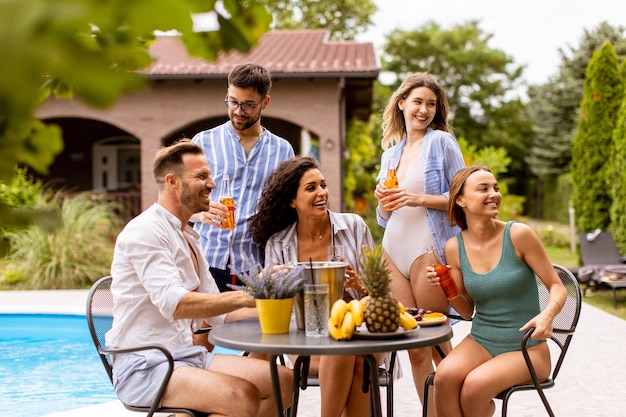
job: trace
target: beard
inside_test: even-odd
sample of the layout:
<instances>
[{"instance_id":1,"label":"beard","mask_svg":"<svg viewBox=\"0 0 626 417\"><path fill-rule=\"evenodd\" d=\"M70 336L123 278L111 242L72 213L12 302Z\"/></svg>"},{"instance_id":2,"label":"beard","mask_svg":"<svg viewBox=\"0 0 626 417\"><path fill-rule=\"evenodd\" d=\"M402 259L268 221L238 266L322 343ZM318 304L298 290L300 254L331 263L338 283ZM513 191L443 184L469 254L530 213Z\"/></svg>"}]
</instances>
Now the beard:
<instances>
[{"instance_id":1,"label":"beard","mask_svg":"<svg viewBox=\"0 0 626 417\"><path fill-rule=\"evenodd\" d=\"M232 125L235 130L239 131L243 131L253 126L257 123L260 118L261 113L260 111L256 114L253 113L248 115L242 116L246 118L246 120L242 122L234 120L234 115L232 111L229 111L229 117Z\"/></svg>"},{"instance_id":2,"label":"beard","mask_svg":"<svg viewBox=\"0 0 626 417\"><path fill-rule=\"evenodd\" d=\"M192 191L190 187L184 182L182 186L181 200L181 204L188 208L192 213L196 213L208 210L210 206L210 201L201 197Z\"/></svg>"}]
</instances>

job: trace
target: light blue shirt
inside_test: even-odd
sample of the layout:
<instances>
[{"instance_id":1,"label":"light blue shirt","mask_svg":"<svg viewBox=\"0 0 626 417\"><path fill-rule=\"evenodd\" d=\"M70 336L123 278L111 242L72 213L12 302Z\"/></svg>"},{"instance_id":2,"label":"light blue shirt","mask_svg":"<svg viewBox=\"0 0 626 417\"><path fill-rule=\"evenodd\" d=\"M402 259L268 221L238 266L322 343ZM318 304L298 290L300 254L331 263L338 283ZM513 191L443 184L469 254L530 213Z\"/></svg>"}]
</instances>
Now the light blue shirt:
<instances>
[{"instance_id":1,"label":"light blue shirt","mask_svg":"<svg viewBox=\"0 0 626 417\"><path fill-rule=\"evenodd\" d=\"M444 195L449 198L449 188L452 178L456 172L465 167L465 163L458 143L452 134L439 130L428 129L422 143L422 157L425 164L424 193L432 195ZM446 241L457 234L461 230L457 226L451 227L447 220L447 211L427 208L427 223L435 245L441 257L445 262L444 248ZM395 156L398 162L408 138L404 137L402 141L386 150L383 154L381 160L381 169L376 180L381 181L385 179L390 157ZM379 226L386 227L387 221L380 216L377 209L377 217Z\"/></svg>"},{"instance_id":2,"label":"light blue shirt","mask_svg":"<svg viewBox=\"0 0 626 417\"><path fill-rule=\"evenodd\" d=\"M249 230L252 216L255 214L257 202L260 197L264 181L281 162L294 156L293 148L289 142L264 129L258 141L253 146L247 156L237 134L231 126L229 121L213 129L201 132L195 135L192 141L202 147L209 164L212 174L217 186L211 193L211 200L219 201L221 181L224 175L229 175L235 203L235 229L226 230L204 223L196 223L194 227L200 235L200 245L210 267L226 270L229 259L231 268L236 272L242 272L248 269L244 264L244 256L263 263L264 257L263 250L253 241Z\"/></svg>"}]
</instances>

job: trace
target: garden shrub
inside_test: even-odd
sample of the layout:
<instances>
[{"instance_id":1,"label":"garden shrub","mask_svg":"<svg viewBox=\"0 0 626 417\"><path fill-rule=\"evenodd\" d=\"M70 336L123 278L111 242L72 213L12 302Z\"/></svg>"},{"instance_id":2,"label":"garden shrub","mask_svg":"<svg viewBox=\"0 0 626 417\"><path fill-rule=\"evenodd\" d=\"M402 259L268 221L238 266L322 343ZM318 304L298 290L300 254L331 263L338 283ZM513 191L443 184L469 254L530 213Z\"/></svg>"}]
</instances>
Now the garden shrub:
<instances>
[{"instance_id":1,"label":"garden shrub","mask_svg":"<svg viewBox=\"0 0 626 417\"><path fill-rule=\"evenodd\" d=\"M57 229L47 230L36 224L24 229L5 233L10 243L10 252L6 260L14 269L10 275L15 282L16 277L25 277L19 284L28 289L62 289L87 288L100 277L109 274L113 254L114 240L122 225L122 221L116 213L116 204L98 199L91 193L81 193L68 196L58 193L49 204L57 207L61 214L62 224Z\"/></svg>"}]
</instances>

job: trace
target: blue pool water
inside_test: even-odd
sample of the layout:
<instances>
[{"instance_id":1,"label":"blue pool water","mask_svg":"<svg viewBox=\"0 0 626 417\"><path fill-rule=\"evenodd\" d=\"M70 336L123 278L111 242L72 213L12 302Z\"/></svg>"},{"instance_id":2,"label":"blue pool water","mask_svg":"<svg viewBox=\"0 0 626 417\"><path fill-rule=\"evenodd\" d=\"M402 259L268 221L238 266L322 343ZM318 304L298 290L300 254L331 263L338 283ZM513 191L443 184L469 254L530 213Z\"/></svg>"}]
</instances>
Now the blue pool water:
<instances>
[{"instance_id":1,"label":"blue pool water","mask_svg":"<svg viewBox=\"0 0 626 417\"><path fill-rule=\"evenodd\" d=\"M92 343L84 316L32 314L0 314L0 416L40 416L56 412L89 406L115 400L116 397L103 367Z\"/></svg>"}]
</instances>

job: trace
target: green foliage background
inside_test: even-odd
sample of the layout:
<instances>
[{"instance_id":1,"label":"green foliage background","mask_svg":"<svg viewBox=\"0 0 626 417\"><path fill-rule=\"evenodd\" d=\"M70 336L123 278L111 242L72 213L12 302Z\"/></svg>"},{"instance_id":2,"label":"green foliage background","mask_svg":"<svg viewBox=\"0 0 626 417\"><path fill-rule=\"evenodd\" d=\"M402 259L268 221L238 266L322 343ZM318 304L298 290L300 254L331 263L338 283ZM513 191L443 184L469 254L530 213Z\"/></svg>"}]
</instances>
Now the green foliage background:
<instances>
[{"instance_id":1,"label":"green foliage background","mask_svg":"<svg viewBox=\"0 0 626 417\"><path fill-rule=\"evenodd\" d=\"M431 20L414 31L394 30L388 35L382 56L383 70L393 74L398 78L391 86L394 90L409 73L427 71L434 75L445 90L450 106L450 122L457 137L462 137L479 148L490 146L505 148L512 159L506 173L511 185L517 187L516 178L522 178L527 169L525 157L532 140L531 123L527 117L520 96L511 93L520 86L523 67L515 64L512 57L505 52L490 45L492 35L483 31L476 20L444 28Z\"/></svg>"},{"instance_id":2,"label":"green foliage background","mask_svg":"<svg viewBox=\"0 0 626 417\"><path fill-rule=\"evenodd\" d=\"M498 181L500 188L500 192L503 198L499 210L499 218L505 221L517 219L523 212L523 207L526 197L510 194L507 182L502 180L503 175L507 172L511 163L511 159L504 148L498 148L491 146L479 149L475 144L471 144L463 138L459 138L459 143L466 165L483 165L489 167Z\"/></svg>"},{"instance_id":3,"label":"green foliage background","mask_svg":"<svg viewBox=\"0 0 626 417\"><path fill-rule=\"evenodd\" d=\"M15 165L24 165L44 175L54 159L63 149L62 135L58 126L45 124L34 117L36 107L51 94L61 98L77 97L89 105L103 108L112 104L121 94L146 86L140 71L152 62L148 49L156 31L177 30L192 55L215 60L218 52L236 49L247 52L269 28L271 16L263 6L254 0L227 0L219 2L221 7L215 10L216 1L190 0L140 0L136 1L64 0L1 0L0 5L0 49L4 55L0 65L0 183L10 181ZM192 13L216 12L219 29L207 32L193 32ZM5 223L20 222L20 214L0 201L0 216Z\"/></svg>"},{"instance_id":4,"label":"green foliage background","mask_svg":"<svg viewBox=\"0 0 626 417\"><path fill-rule=\"evenodd\" d=\"M572 151L572 177L574 185L573 203L576 215L576 229L582 232L598 229L608 230L611 222L609 211L612 203L611 186L613 171L612 166L614 149L613 142L613 130L616 124L617 115L624 93L624 85L618 64L617 57L610 42L605 42L599 51L595 52L587 68L584 89L584 97L582 101L577 135L574 140Z\"/></svg>"},{"instance_id":5,"label":"green foliage background","mask_svg":"<svg viewBox=\"0 0 626 417\"><path fill-rule=\"evenodd\" d=\"M60 289L87 288L100 277L109 274L113 253L113 242L122 225L122 220L117 214L115 204L102 200L89 192L67 196L58 193L49 204L61 213L62 225L52 230L47 230L37 224L32 225L26 229L6 233L11 248L4 271L4 282L20 288L23 286L30 289Z\"/></svg>"},{"instance_id":6,"label":"green foliage background","mask_svg":"<svg viewBox=\"0 0 626 417\"><path fill-rule=\"evenodd\" d=\"M531 216L568 224L570 215L569 213L572 200L573 186L570 172L559 175L554 175L538 179L533 179L529 184L529 190L534 191L542 196L526 202L536 205L526 211ZM537 186L538 181L541 184L539 190ZM535 204L541 204L540 208Z\"/></svg>"},{"instance_id":7,"label":"green foliage background","mask_svg":"<svg viewBox=\"0 0 626 417\"><path fill-rule=\"evenodd\" d=\"M176 30L192 55L215 61L219 52L235 50L247 52L270 27L271 15L257 0L139 0L135 1L63 0L1 0L0 5L0 49L4 56L0 63L0 186L0 207L2 251L11 253L0 265L0 281L36 288L71 288L85 286L108 271L113 247L110 234L119 226L119 219L112 204L104 201L94 204L93 196L79 195L66 198L59 195L40 208L34 202L46 196L38 196L39 184L25 185L21 176L13 178L15 166L24 166L44 175L56 156L63 150L62 132L57 125L41 123L35 116L35 109L51 95L64 99L76 98L93 107L104 108L114 103L122 94L145 87L146 81L140 72L153 62L148 49L158 31ZM192 15L211 12L216 16L218 26L214 31L194 32Z\"/></svg>"},{"instance_id":8,"label":"green foliage background","mask_svg":"<svg viewBox=\"0 0 626 417\"><path fill-rule=\"evenodd\" d=\"M626 254L626 188L624 174L625 144L624 76L626 65L617 65L626 54L625 28L604 23L591 30L585 30L579 46L561 49L562 61L558 74L543 85L529 87L530 104L511 92L521 87L522 68L504 51L489 46L493 35L483 32L477 21L444 28L433 21L411 31L396 30L388 35L382 56L383 72L396 74L397 80L390 85L375 84L373 117L367 122L349 121L346 143L349 153L344 162L346 209L361 211L377 239L383 234L375 219L373 190L380 157L380 117L383 106L401 79L410 72L429 71L438 77L449 95L452 123L468 163L488 165L494 170L506 195L501 208L501 218L514 218L522 213L525 199L532 203L525 205L543 217L566 219L570 190L574 189L579 230L600 227L612 229L621 251ZM0 187L0 216L5 231L37 222L40 226L53 224L50 214L61 212L61 205L25 210L20 201L20 180L9 187L18 163L43 174L63 148L62 134L56 125L45 125L33 116L38 105L52 94L63 99L77 97L92 106L106 108L126 92L146 86L140 71L152 62L148 50L156 31L178 30L190 53L213 61L220 51L239 50L247 52L269 28L329 28L333 39L350 39L369 28L376 5L370 0L321 2L313 0L152 0L103 2L96 0L4 0L0 2L0 48L3 52L0 70ZM191 14L216 12L218 28L207 32L194 32ZM568 174L569 168L581 171ZM613 45L613 54L605 44Z\"/></svg>"},{"instance_id":9,"label":"green foliage background","mask_svg":"<svg viewBox=\"0 0 626 417\"><path fill-rule=\"evenodd\" d=\"M336 1L328 0L324 1L316 0L262 0L263 5L267 8L273 17L272 28L277 29L318 29L323 28L330 31L330 38L334 40L350 40L362 33L372 24L372 17L378 9L372 0L340 0Z\"/></svg>"},{"instance_id":10,"label":"green foliage background","mask_svg":"<svg viewBox=\"0 0 626 417\"><path fill-rule=\"evenodd\" d=\"M626 92L625 90L622 100L612 137L612 142L614 149L612 163L612 168L610 171L609 183L611 187L612 197L612 203L610 212L611 226L616 244L622 253L626 253ZM626 88L626 59L621 64L621 72L623 84Z\"/></svg>"},{"instance_id":11,"label":"green foliage background","mask_svg":"<svg viewBox=\"0 0 626 417\"><path fill-rule=\"evenodd\" d=\"M13 222L4 222L0 223L0 256L5 255L9 249L8 240L6 237L7 232L17 231L35 222L44 229L49 230L53 229L59 225L58 212L54 207L50 207L49 202L50 195L46 192L44 187L41 181L33 180L29 175L26 168L16 168L12 180L6 183L0 182L0 204L13 208Z\"/></svg>"},{"instance_id":12,"label":"green foliage background","mask_svg":"<svg viewBox=\"0 0 626 417\"><path fill-rule=\"evenodd\" d=\"M578 122L580 105L583 98L583 88L586 68L593 54L597 50L607 41L611 43L620 59L626 56L626 40L624 36L625 27L609 25L606 21L593 28L584 31L579 44L574 46L567 45L558 51L561 57L561 62L557 73L551 77L545 84L528 86L529 102L524 110L532 121L533 143L526 158L532 173L543 180L555 181L554 177L570 172L571 150ZM548 206L540 213L548 218L554 213ZM542 195L549 199L552 187L547 187Z\"/></svg>"}]
</instances>

